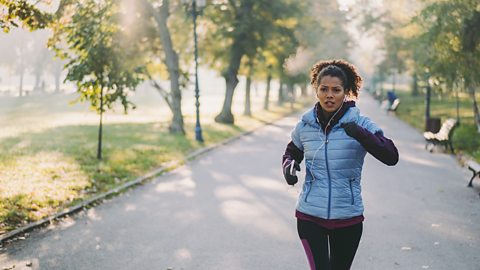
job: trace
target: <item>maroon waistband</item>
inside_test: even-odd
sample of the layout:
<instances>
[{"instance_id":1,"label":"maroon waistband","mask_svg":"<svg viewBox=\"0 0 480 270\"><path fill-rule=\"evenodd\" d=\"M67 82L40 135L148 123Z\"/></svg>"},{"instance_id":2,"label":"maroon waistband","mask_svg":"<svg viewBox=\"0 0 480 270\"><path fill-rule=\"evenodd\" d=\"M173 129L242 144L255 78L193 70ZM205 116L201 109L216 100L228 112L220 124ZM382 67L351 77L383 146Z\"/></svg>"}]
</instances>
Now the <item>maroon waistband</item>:
<instances>
[{"instance_id":1,"label":"maroon waistband","mask_svg":"<svg viewBox=\"0 0 480 270\"><path fill-rule=\"evenodd\" d=\"M321 226L327 229L335 229L347 227L355 225L364 221L364 216L362 215L346 219L325 219L309 215L296 210L295 217L299 219L313 222L320 226Z\"/></svg>"}]
</instances>

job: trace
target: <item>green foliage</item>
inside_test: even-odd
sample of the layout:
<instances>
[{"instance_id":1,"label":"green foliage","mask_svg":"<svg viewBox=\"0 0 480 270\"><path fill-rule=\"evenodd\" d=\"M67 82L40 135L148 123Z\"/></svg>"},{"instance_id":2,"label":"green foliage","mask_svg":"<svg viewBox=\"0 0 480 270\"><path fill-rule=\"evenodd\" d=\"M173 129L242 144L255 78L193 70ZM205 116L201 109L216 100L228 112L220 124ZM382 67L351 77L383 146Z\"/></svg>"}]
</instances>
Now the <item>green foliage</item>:
<instances>
[{"instance_id":1,"label":"green foliage","mask_svg":"<svg viewBox=\"0 0 480 270\"><path fill-rule=\"evenodd\" d=\"M272 65L277 69L283 66L284 62L277 59L269 59L272 57L276 58L280 54L284 60L294 53L298 45L298 41L294 34L300 15L298 1L283 0L275 1L268 1L236 0L234 1L219 1L210 5L205 9L204 17L208 19L205 23L208 29L205 35L202 46L207 56L208 61L214 69L224 73L233 61L238 61L238 59L232 59L232 55L253 57L259 60L254 66L261 65L259 70L265 69L267 65Z\"/></svg>"},{"instance_id":2,"label":"green foliage","mask_svg":"<svg viewBox=\"0 0 480 270\"><path fill-rule=\"evenodd\" d=\"M133 24L126 26L131 34L130 43L138 43L139 49L139 54L143 54L148 68L148 73L154 78L161 80L169 80L170 76L166 62L165 49L159 34L160 28L155 19L155 15L161 14L159 7L165 3L163 0L143 0L139 1L131 1L134 5L136 14ZM191 18L187 8L183 6L180 0L169 1L169 11L166 18L168 29L174 50L178 54L179 68L179 84L181 88L186 88L189 81L188 67L192 66L193 56L193 34ZM126 12L130 13L133 11L129 10Z\"/></svg>"},{"instance_id":3,"label":"green foliage","mask_svg":"<svg viewBox=\"0 0 480 270\"><path fill-rule=\"evenodd\" d=\"M476 152L480 152L480 134L477 133L476 126L471 124L467 124L463 125L460 125L455 131L453 135L453 142L456 149L469 152L473 154Z\"/></svg>"},{"instance_id":4,"label":"green foliage","mask_svg":"<svg viewBox=\"0 0 480 270\"><path fill-rule=\"evenodd\" d=\"M397 66L396 70L401 73L406 67L414 75L418 87L421 83L425 86L430 85L445 93L452 93L456 91L468 91L472 99L475 100L476 87L480 84L480 78L478 74L480 70L480 35L478 29L480 21L480 6L476 0L450 0L448 1L425 1L418 14L399 23L394 20L387 26L388 31L384 33L386 58L377 67L377 75L375 79L379 81L384 80L392 66ZM480 115L477 104L474 102L473 109L477 126L480 133ZM411 6L413 1L394 1L402 3L404 7Z\"/></svg>"},{"instance_id":5,"label":"green foliage","mask_svg":"<svg viewBox=\"0 0 480 270\"><path fill-rule=\"evenodd\" d=\"M348 22L348 12L341 10L337 1L315 0L307 1L296 1L296 12L290 15L298 21L293 30L293 37L296 42L288 41L283 33L279 33L279 38L275 42L279 42L272 46L272 53L280 64L276 70L280 78L287 84L299 84L304 85L309 82L310 70L314 63L320 60L331 59L348 59L348 51L352 43L350 35L345 31L345 27Z\"/></svg>"},{"instance_id":6,"label":"green foliage","mask_svg":"<svg viewBox=\"0 0 480 270\"><path fill-rule=\"evenodd\" d=\"M421 34L416 38L421 42L429 45L424 52L425 56L416 60L420 66L424 65L429 77L430 75L436 76L440 80L444 80L451 90L453 84L463 85L467 88L474 102L473 109L477 127L480 133L480 114L475 99L475 88L480 82L480 78L478 74L480 71L480 37L476 23L480 21L480 6L476 0L452 0L432 3L426 6L415 20L422 28Z\"/></svg>"},{"instance_id":7,"label":"green foliage","mask_svg":"<svg viewBox=\"0 0 480 270\"><path fill-rule=\"evenodd\" d=\"M419 43L428 44L423 53L425 55L415 61L429 71L431 75L435 75L452 80L466 79L467 80L477 80L478 67L480 63L480 50L463 50L464 46L461 41L467 39L461 35L470 32L465 29L473 19L472 17L477 13L476 8L479 8L476 1L468 0L456 0L452 1L435 2L425 7L417 17L415 17L413 22L417 23L421 28L420 34L416 37ZM479 48L478 44L468 46Z\"/></svg>"},{"instance_id":8,"label":"green foliage","mask_svg":"<svg viewBox=\"0 0 480 270\"><path fill-rule=\"evenodd\" d=\"M476 132L473 115L471 109L472 105L472 101L466 94L460 97L459 110L460 126L455 129L453 136L453 145L456 150L466 153L476 158L480 163L480 135ZM424 131L425 125L424 115L425 113L425 98L423 95L419 96L412 96L410 92L397 91L398 96L402 102L395 114L401 119L422 132ZM431 116L440 118L443 121L449 118L457 118L456 105L456 100L454 96L447 94L440 98L440 96L433 96L431 102Z\"/></svg>"},{"instance_id":9,"label":"green foliage","mask_svg":"<svg viewBox=\"0 0 480 270\"><path fill-rule=\"evenodd\" d=\"M36 4L30 4L31 1L23 0L0 0L0 29L3 29L4 32L9 32L12 27L18 27L20 24L32 30L44 28L49 24L53 17L52 15L39 9L37 6L40 2L46 2L44 1L37 1Z\"/></svg>"},{"instance_id":10,"label":"green foliage","mask_svg":"<svg viewBox=\"0 0 480 270\"><path fill-rule=\"evenodd\" d=\"M126 112L133 105L128 100L128 91L134 90L137 85L143 80L144 69L141 62L142 58L137 58L135 54L138 48L126 48L123 39L122 30L119 25L120 13L116 1L110 0L97 1L93 0L85 0L72 3L60 24L56 24L54 36L49 42L56 50L58 55L68 59L66 66L68 72L66 80L76 82L77 90L81 94L80 101L88 100L97 112L105 111L105 106L110 108L115 101L120 100Z\"/></svg>"}]
</instances>

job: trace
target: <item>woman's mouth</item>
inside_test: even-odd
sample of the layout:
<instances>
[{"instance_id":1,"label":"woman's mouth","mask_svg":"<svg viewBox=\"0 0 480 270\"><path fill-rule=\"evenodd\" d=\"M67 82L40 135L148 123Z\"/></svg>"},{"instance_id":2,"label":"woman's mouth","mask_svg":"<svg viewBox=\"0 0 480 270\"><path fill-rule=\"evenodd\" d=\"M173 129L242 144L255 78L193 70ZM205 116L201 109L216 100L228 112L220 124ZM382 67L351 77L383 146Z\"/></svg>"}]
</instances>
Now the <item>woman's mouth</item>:
<instances>
[{"instance_id":1,"label":"woman's mouth","mask_svg":"<svg viewBox=\"0 0 480 270\"><path fill-rule=\"evenodd\" d=\"M326 101L325 104L325 106L330 107L334 106L336 104L334 102L330 101Z\"/></svg>"}]
</instances>

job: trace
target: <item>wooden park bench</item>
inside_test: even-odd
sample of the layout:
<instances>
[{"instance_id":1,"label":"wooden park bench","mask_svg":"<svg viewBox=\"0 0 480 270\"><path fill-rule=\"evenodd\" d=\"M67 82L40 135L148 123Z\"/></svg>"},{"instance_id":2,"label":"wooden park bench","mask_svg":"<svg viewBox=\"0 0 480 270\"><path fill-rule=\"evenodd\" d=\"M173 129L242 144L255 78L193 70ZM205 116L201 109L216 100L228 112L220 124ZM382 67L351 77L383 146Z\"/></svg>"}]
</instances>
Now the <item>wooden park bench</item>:
<instances>
[{"instance_id":1,"label":"wooden park bench","mask_svg":"<svg viewBox=\"0 0 480 270\"><path fill-rule=\"evenodd\" d=\"M467 164L468 168L471 172L472 170L473 175L469 182L468 187L473 187L472 183L475 177L479 176L480 178L480 164L472 160L468 161ZM479 195L480 197L480 192Z\"/></svg>"},{"instance_id":2,"label":"wooden park bench","mask_svg":"<svg viewBox=\"0 0 480 270\"><path fill-rule=\"evenodd\" d=\"M457 124L456 119L450 118L445 120L440 129L437 133L428 132L424 132L424 137L426 141L425 149L427 149L431 146L429 150L432 153L434 145L443 145L446 151L448 146L453 154L454 151L452 143L452 138L453 132Z\"/></svg>"}]
</instances>

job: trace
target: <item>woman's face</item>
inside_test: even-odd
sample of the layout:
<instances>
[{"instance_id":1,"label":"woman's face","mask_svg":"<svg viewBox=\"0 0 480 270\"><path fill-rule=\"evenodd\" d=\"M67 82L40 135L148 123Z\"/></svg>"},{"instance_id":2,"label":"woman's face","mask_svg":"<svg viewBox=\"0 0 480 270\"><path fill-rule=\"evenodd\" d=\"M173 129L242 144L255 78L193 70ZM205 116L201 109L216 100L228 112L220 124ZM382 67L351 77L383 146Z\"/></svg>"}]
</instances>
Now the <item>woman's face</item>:
<instances>
[{"instance_id":1,"label":"woman's face","mask_svg":"<svg viewBox=\"0 0 480 270\"><path fill-rule=\"evenodd\" d=\"M341 79L337 77L333 77L329 75L326 75L321 78L318 88L316 90L316 94L321 106L325 112L329 113L333 113L338 110L343 103L345 96L345 91Z\"/></svg>"}]
</instances>

